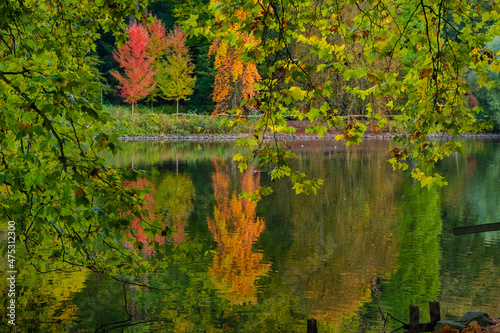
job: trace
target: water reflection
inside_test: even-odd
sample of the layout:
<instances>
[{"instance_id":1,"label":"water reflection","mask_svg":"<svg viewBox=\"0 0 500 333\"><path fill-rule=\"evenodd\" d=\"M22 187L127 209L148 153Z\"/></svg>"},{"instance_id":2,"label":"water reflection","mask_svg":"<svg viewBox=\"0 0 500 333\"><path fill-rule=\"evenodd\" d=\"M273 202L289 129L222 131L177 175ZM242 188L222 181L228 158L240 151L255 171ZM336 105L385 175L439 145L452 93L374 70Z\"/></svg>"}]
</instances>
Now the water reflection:
<instances>
[{"instance_id":1,"label":"water reflection","mask_svg":"<svg viewBox=\"0 0 500 333\"><path fill-rule=\"evenodd\" d=\"M155 190L146 200L150 218L156 218L162 227L170 227L179 231L172 239L167 237L162 241L165 248L197 243L202 250L203 256L172 258L172 266L165 271L141 276L139 282L152 284L160 290L133 287L126 289L126 299L122 284L83 271L74 276L52 273L41 276L26 266L20 275L21 299L25 330L57 327L53 330L93 331L110 323L124 321L131 312L138 331L275 332L304 332L307 318L317 318L322 332L380 332L383 325L378 316L378 307L408 322L408 305L421 305L421 321L427 320L427 302L434 300L441 301L442 318L457 317L468 311L484 311L493 316L500 316L500 232L453 237L452 227L500 221L500 145L494 142L477 140L463 143L463 155L453 156L439 164L437 171L445 176L450 185L441 189L424 190L406 175L392 171L386 161L391 142L371 140L361 146L348 149L336 142L316 140L311 142L292 142L289 146L299 152L294 167L324 179L326 183L315 196L295 195L286 181L272 182L265 173L239 173L231 158L235 151L232 144L212 145L157 143L131 144L119 157L107 157L129 167L133 155L135 167L157 167L160 173L149 180L142 180L128 186L149 186ZM272 185L275 193L256 204L237 198L241 191L251 191L261 185ZM148 244L141 230L135 227L134 236ZM61 320L62 324L46 323L47 314ZM5 244L5 233L0 233L0 243Z\"/></svg>"},{"instance_id":2,"label":"water reflection","mask_svg":"<svg viewBox=\"0 0 500 333\"><path fill-rule=\"evenodd\" d=\"M148 216L145 218L148 224L152 223L156 217L155 216L153 208L155 205L156 190L153 184L144 178L141 178L136 181L124 184L129 188L138 187L136 188L143 189L147 188L151 189L151 193L145 193L144 199L146 202L146 206L140 208L148 210ZM139 217L135 217L131 224L131 233L127 236L136 243L140 243L139 248L141 250L149 255L153 254L155 248L150 246L152 239L149 239L147 234L144 232L143 228L140 224L141 219ZM165 240L164 236L158 235L154 237L154 241L160 245L164 244ZM127 242L126 246L130 249L134 249L134 244Z\"/></svg>"},{"instance_id":3,"label":"water reflection","mask_svg":"<svg viewBox=\"0 0 500 333\"><path fill-rule=\"evenodd\" d=\"M266 274L269 269L270 264L262 262L262 253L253 251L253 246L265 228L265 221L255 213L257 204L244 198L238 199L238 193L232 189L228 163L223 160L213 159L214 171L212 178L216 203L214 207L213 218L207 217L208 228L212 233L217 244L216 254L210 272L214 284L231 304L242 304L246 303L253 304L257 303L255 282L257 278ZM259 173L254 174L248 169L240 176L241 188L242 192L251 192L258 188L260 179Z\"/></svg>"},{"instance_id":4,"label":"water reflection","mask_svg":"<svg viewBox=\"0 0 500 333\"><path fill-rule=\"evenodd\" d=\"M333 323L332 327L338 327L343 320L353 317L362 305L373 300L372 294L380 295L379 279L389 277L397 268L399 240L399 227L398 218L400 214L396 195L401 179L387 168L386 163L377 150L363 149L356 149L347 150L336 147L332 142L326 142L323 147L316 141L313 146L301 142L299 158L295 167L309 169L316 177L327 179L327 185L319 190L317 196L305 196L290 194L287 184L279 183L276 189L281 198L270 199L279 201L277 206L286 205L288 212L286 218L291 222L292 240L289 252L284 259L284 269L285 283L292 286L292 293L296 296L302 312L324 323Z\"/></svg>"},{"instance_id":5,"label":"water reflection","mask_svg":"<svg viewBox=\"0 0 500 333\"><path fill-rule=\"evenodd\" d=\"M440 264L442 253L440 238L442 230L442 221L440 215L440 195L436 188L422 190L414 185L410 180L404 184L404 198L401 202L400 229L399 236L400 242L398 268L387 280L383 281L384 288L386 292L386 298L383 303L385 309L392 308L392 314L405 319L409 317L408 306L414 303L425 307L421 310L421 322L430 321L429 312L423 310L428 307L427 302L439 299L440 287Z\"/></svg>"},{"instance_id":6,"label":"water reflection","mask_svg":"<svg viewBox=\"0 0 500 333\"><path fill-rule=\"evenodd\" d=\"M154 207L155 214L162 224L176 230L172 237L176 243L182 243L185 239L185 229L187 225L188 219L194 208L195 189L191 178L188 174L171 172L156 177L157 186L156 200Z\"/></svg>"}]
</instances>

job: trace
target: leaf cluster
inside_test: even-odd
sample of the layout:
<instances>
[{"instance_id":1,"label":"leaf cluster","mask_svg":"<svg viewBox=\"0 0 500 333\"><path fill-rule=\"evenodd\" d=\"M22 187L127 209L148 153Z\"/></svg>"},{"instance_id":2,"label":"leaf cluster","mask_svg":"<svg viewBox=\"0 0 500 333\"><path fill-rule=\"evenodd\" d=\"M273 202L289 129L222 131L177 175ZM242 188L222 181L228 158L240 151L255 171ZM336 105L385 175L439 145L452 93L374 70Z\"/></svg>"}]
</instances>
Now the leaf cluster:
<instances>
[{"instance_id":1,"label":"leaf cluster","mask_svg":"<svg viewBox=\"0 0 500 333\"><path fill-rule=\"evenodd\" d=\"M138 219L138 223L152 235L160 231L147 221L147 213L144 208L144 191L137 188L127 188L124 184L146 175L143 171L127 170L110 167L98 156L101 151L115 151L120 148L117 137L106 133L102 125L111 119L96 102L100 87L88 57L96 47L94 41L99 38L99 31L113 31L119 40L124 40L120 33L124 27L125 15L138 15L143 5L132 1L111 2L107 1L84 2L71 0L54 2L25 1L21 2L8 0L0 3L0 131L0 213L3 221L16 220L16 232L27 253L26 261L40 271L69 270L76 268L117 274L121 269L132 268L137 272L153 270L152 264L146 263L138 252L124 247L124 242L129 236L131 220Z\"/></svg>"}]
</instances>

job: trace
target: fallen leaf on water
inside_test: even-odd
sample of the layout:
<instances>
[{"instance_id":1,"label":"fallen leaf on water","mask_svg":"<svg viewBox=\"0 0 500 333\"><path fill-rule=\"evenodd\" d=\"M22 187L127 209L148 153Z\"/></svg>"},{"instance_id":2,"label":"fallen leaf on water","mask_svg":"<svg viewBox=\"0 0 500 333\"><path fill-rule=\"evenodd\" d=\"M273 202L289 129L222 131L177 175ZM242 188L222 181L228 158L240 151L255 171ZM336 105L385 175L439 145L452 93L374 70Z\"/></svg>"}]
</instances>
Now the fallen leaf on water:
<instances>
[{"instance_id":1,"label":"fallen leaf on water","mask_svg":"<svg viewBox=\"0 0 500 333\"><path fill-rule=\"evenodd\" d=\"M462 331L464 333L480 333L482 332L482 328L481 327L477 322L478 321L472 321L467 328Z\"/></svg>"},{"instance_id":2,"label":"fallen leaf on water","mask_svg":"<svg viewBox=\"0 0 500 333\"><path fill-rule=\"evenodd\" d=\"M443 328L439 331L437 332L440 333L459 333L459 330L458 329L454 329L450 328L450 327L447 323L444 328Z\"/></svg>"}]
</instances>

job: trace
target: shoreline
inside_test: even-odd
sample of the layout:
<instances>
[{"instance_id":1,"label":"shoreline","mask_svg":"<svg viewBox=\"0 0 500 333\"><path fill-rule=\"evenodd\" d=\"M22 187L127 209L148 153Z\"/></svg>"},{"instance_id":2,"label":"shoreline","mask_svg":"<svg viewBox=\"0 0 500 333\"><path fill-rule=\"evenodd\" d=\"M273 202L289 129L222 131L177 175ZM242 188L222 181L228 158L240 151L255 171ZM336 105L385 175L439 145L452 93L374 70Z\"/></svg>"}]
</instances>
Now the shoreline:
<instances>
[{"instance_id":1,"label":"shoreline","mask_svg":"<svg viewBox=\"0 0 500 333\"><path fill-rule=\"evenodd\" d=\"M127 136L120 136L118 139L123 142L220 142L235 141L241 138L246 138L250 134L183 134L181 135L149 135ZM320 137L316 135L298 134L290 134L264 135L264 140L286 140L290 141L311 140L335 140L336 133L334 134L327 134ZM464 139L475 138L500 138L500 133L482 133L472 134L464 134L456 138ZM398 135L394 133L366 133L361 139L391 139ZM432 134L428 136L434 138L446 137L451 139L451 136L443 134Z\"/></svg>"}]
</instances>

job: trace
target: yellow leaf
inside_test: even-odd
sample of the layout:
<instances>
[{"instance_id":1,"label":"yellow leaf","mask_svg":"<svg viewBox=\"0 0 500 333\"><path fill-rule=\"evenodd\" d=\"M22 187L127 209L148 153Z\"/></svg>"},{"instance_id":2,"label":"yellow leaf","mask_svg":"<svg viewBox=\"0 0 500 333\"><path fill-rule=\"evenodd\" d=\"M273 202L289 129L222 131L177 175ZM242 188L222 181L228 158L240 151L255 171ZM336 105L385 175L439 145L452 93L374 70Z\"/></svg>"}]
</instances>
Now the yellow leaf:
<instances>
[{"instance_id":1,"label":"yellow leaf","mask_svg":"<svg viewBox=\"0 0 500 333\"><path fill-rule=\"evenodd\" d=\"M478 321L474 321L470 323L468 329L467 327L468 332L473 333L480 333L482 332L482 328L481 327L477 322Z\"/></svg>"}]
</instances>

